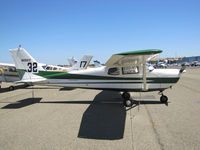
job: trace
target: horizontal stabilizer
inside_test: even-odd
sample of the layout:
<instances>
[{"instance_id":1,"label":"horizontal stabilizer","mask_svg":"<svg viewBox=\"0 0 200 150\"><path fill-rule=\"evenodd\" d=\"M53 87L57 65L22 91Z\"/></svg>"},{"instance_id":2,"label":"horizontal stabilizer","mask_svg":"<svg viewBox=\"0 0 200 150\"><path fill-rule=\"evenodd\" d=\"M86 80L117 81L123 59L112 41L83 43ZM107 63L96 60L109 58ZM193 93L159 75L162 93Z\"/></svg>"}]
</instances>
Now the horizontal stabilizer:
<instances>
[{"instance_id":1,"label":"horizontal stabilizer","mask_svg":"<svg viewBox=\"0 0 200 150\"><path fill-rule=\"evenodd\" d=\"M22 79L21 80L16 82L17 83L42 83L40 82L45 83L47 79L39 76L37 75L35 75L31 73L25 72L25 73Z\"/></svg>"},{"instance_id":2,"label":"horizontal stabilizer","mask_svg":"<svg viewBox=\"0 0 200 150\"><path fill-rule=\"evenodd\" d=\"M30 79L28 80L22 80L14 82L16 83L45 83L46 81L46 79L33 79L35 80Z\"/></svg>"}]
</instances>

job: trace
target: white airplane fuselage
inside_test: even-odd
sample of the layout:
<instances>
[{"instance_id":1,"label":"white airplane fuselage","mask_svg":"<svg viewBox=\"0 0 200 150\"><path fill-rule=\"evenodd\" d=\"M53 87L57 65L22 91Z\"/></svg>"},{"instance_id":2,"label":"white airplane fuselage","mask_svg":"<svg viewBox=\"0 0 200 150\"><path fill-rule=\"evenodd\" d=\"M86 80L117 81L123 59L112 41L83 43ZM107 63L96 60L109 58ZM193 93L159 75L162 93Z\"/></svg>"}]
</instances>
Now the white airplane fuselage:
<instances>
[{"instance_id":1,"label":"white airplane fuselage","mask_svg":"<svg viewBox=\"0 0 200 150\"><path fill-rule=\"evenodd\" d=\"M13 64L0 63L1 68L2 66L0 73L0 81L3 82L13 82L18 81L20 80L17 72L16 69L15 65Z\"/></svg>"},{"instance_id":2,"label":"white airplane fuselage","mask_svg":"<svg viewBox=\"0 0 200 150\"><path fill-rule=\"evenodd\" d=\"M58 86L65 87L88 88L91 89L102 89L107 90L105 89L124 91L162 91L172 86L179 80L180 76L180 70L178 69L155 69L151 71L150 72L147 68L146 72L146 76L144 80L144 78L142 69L140 69L138 73L134 74L123 74L122 69L119 69L119 74L117 75L110 75L108 74L108 70L109 68L105 66L101 66L103 67L95 68L89 68L86 70L75 71L71 71L67 73L59 74L60 73L51 76L47 74L46 75L40 75L43 73L38 73L36 74L40 76L46 78L45 82L42 82L42 84Z\"/></svg>"}]
</instances>

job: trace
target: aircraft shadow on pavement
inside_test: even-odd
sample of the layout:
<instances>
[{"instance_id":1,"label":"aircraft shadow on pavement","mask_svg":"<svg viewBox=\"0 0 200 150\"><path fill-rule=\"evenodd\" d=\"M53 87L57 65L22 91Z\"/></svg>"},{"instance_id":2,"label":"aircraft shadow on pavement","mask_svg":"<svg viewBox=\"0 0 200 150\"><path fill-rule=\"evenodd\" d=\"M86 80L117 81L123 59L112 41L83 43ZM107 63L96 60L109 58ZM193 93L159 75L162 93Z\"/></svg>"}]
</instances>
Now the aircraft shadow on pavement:
<instances>
[{"instance_id":1,"label":"aircraft shadow on pavement","mask_svg":"<svg viewBox=\"0 0 200 150\"><path fill-rule=\"evenodd\" d=\"M59 91L70 91L75 89L77 88L67 87L63 87L65 88L60 88Z\"/></svg>"},{"instance_id":2,"label":"aircraft shadow on pavement","mask_svg":"<svg viewBox=\"0 0 200 150\"><path fill-rule=\"evenodd\" d=\"M153 104L163 104L167 106L169 105L167 104L171 102L161 103L160 101L148 100L138 100L136 101L135 101L137 105L146 105L150 104L148 105Z\"/></svg>"},{"instance_id":3,"label":"aircraft shadow on pavement","mask_svg":"<svg viewBox=\"0 0 200 150\"><path fill-rule=\"evenodd\" d=\"M89 100L71 101L44 101L39 103L44 103L65 104L90 104L90 105L83 114L79 130L78 136L79 138L96 139L109 140L113 140L122 139L124 134L125 123L126 115L126 111L130 110L139 105L164 104L157 100L142 100L142 99L134 101L135 105L134 106L127 109L125 108L123 104L123 100L121 97L120 93L115 91L103 91L96 95L93 101Z\"/></svg>"},{"instance_id":4,"label":"aircraft shadow on pavement","mask_svg":"<svg viewBox=\"0 0 200 150\"><path fill-rule=\"evenodd\" d=\"M134 100L134 105L133 106L126 109L126 111L130 111L129 110L134 108L140 105L152 105L157 104L164 105L168 106L169 105L167 104L171 102L162 103L160 101L150 100Z\"/></svg>"},{"instance_id":5,"label":"aircraft shadow on pavement","mask_svg":"<svg viewBox=\"0 0 200 150\"><path fill-rule=\"evenodd\" d=\"M110 103L114 98L121 102L122 101L121 97L118 92L108 91L103 91L96 95L96 96L91 104L84 113L82 117L81 125L80 126L78 136L79 138L98 139L106 139L110 140L121 139L123 138L125 125L126 114L126 110L122 103ZM107 101L108 103L99 103L97 102L102 102L100 101Z\"/></svg>"},{"instance_id":6,"label":"aircraft shadow on pavement","mask_svg":"<svg viewBox=\"0 0 200 150\"><path fill-rule=\"evenodd\" d=\"M44 101L39 103L44 103L65 104L90 104L90 105L83 114L82 119L79 130L78 136L79 138L98 139L113 140L118 139L122 139L124 134L125 123L126 115L126 110L123 104L122 99L119 93L120 92L112 91L103 91L96 95L93 101L89 100L81 101Z\"/></svg>"},{"instance_id":7,"label":"aircraft shadow on pavement","mask_svg":"<svg viewBox=\"0 0 200 150\"><path fill-rule=\"evenodd\" d=\"M14 86L15 89L13 90L25 89L23 88L29 87L27 85L24 84L20 85ZM13 91L8 89L10 88L8 87L4 88L0 88L0 93L8 92L12 92Z\"/></svg>"},{"instance_id":8,"label":"aircraft shadow on pavement","mask_svg":"<svg viewBox=\"0 0 200 150\"><path fill-rule=\"evenodd\" d=\"M38 103L40 102L42 98L27 98L13 103L11 103L1 108L2 109L16 109L28 106L33 104Z\"/></svg>"},{"instance_id":9,"label":"aircraft shadow on pavement","mask_svg":"<svg viewBox=\"0 0 200 150\"><path fill-rule=\"evenodd\" d=\"M36 89L59 89L59 87L54 87L48 86L50 87L43 86L39 86L39 87L36 85L31 86L33 85L29 86L29 88L26 88L31 90Z\"/></svg>"}]
</instances>

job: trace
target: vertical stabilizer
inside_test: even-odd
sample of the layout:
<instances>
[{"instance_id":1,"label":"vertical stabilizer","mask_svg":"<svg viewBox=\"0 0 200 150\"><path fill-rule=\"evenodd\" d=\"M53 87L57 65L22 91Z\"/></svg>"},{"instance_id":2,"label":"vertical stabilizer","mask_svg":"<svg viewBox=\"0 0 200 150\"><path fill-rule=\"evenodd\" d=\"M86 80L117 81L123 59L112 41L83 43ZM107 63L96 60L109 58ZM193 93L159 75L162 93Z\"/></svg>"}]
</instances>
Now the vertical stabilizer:
<instances>
[{"instance_id":1,"label":"vertical stabilizer","mask_svg":"<svg viewBox=\"0 0 200 150\"><path fill-rule=\"evenodd\" d=\"M40 64L23 48L21 48L21 46L17 49L11 49L9 50L15 64L17 70L21 80L25 73L25 72L29 74L30 75L33 73L37 73L39 71L44 70Z\"/></svg>"},{"instance_id":2,"label":"vertical stabilizer","mask_svg":"<svg viewBox=\"0 0 200 150\"><path fill-rule=\"evenodd\" d=\"M74 57L70 58L68 58L69 65L72 67L73 66L77 63L77 60L74 59Z\"/></svg>"},{"instance_id":3,"label":"vertical stabilizer","mask_svg":"<svg viewBox=\"0 0 200 150\"><path fill-rule=\"evenodd\" d=\"M16 68L16 69L20 69L25 70L28 72L38 72L40 70L44 70L34 58L23 48L19 47L18 49L11 49L9 50L12 57L14 61Z\"/></svg>"},{"instance_id":4,"label":"vertical stabilizer","mask_svg":"<svg viewBox=\"0 0 200 150\"><path fill-rule=\"evenodd\" d=\"M91 61L93 56L89 55L84 55L80 61L78 62L73 66L72 67L73 70L82 70L87 69L87 68L89 65L90 61Z\"/></svg>"}]
</instances>

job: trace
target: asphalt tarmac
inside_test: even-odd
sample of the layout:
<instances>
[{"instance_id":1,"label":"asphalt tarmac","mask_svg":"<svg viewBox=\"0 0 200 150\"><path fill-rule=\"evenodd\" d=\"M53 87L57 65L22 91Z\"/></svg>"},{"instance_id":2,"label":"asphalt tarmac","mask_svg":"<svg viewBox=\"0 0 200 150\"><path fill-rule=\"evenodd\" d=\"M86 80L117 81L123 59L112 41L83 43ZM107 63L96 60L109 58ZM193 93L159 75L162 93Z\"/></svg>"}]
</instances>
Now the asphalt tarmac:
<instances>
[{"instance_id":1,"label":"asphalt tarmac","mask_svg":"<svg viewBox=\"0 0 200 150\"><path fill-rule=\"evenodd\" d=\"M131 108L124 108L119 92L95 90L75 89L40 86L27 87L25 88L21 85L17 86L15 91L8 91L9 84L3 83L0 92L0 150L78 150L94 150L105 150L109 149L118 150L160 150L200 150L200 69L187 69L187 72L183 74L178 83L172 89L168 89L163 93L169 97L168 103L164 104L160 103L158 92L137 93L131 92L132 98L136 100L136 104Z\"/></svg>"}]
</instances>

